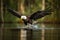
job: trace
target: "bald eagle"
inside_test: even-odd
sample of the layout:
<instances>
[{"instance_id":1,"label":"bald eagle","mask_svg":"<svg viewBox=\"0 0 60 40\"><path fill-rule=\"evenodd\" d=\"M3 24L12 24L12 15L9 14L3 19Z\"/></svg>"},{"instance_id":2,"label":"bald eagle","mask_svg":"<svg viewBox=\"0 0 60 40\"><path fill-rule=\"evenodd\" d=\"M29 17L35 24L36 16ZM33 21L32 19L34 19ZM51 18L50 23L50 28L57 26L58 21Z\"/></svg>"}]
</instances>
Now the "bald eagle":
<instances>
[{"instance_id":1,"label":"bald eagle","mask_svg":"<svg viewBox=\"0 0 60 40\"><path fill-rule=\"evenodd\" d=\"M33 19L34 21L47 15L51 14L51 11L47 10L41 10L34 13L33 13L29 16L22 15L22 14L10 8L7 8L8 11L15 16L22 19L23 20L25 25L27 25L27 23L32 24L33 23Z\"/></svg>"}]
</instances>

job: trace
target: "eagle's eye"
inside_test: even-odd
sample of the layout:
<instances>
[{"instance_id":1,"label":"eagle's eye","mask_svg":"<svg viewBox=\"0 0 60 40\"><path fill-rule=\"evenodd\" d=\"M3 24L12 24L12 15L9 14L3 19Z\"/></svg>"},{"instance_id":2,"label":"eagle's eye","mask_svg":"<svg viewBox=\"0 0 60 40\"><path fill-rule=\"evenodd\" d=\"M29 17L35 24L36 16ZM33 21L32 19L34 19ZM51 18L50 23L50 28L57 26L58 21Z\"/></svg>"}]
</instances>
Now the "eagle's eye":
<instances>
[{"instance_id":1,"label":"eagle's eye","mask_svg":"<svg viewBox=\"0 0 60 40\"><path fill-rule=\"evenodd\" d=\"M21 19L27 19L27 17L25 16L21 16Z\"/></svg>"}]
</instances>

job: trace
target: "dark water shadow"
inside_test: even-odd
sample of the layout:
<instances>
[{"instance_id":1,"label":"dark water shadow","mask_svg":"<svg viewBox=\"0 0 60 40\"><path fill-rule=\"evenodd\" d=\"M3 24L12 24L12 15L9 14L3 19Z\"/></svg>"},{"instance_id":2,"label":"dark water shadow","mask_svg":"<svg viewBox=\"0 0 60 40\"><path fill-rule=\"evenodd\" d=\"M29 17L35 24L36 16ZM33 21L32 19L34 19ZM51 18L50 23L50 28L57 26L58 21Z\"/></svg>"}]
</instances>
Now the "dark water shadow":
<instances>
[{"instance_id":1,"label":"dark water shadow","mask_svg":"<svg viewBox=\"0 0 60 40\"><path fill-rule=\"evenodd\" d=\"M60 24L43 24L43 23L40 23L40 24L38 23L38 24L34 24L35 27L39 28L35 30L35 28L32 28L32 29L25 29L25 28L22 27L26 27L26 25L20 24L19 23L4 23L4 24L0 24L0 40L21 40L21 38L23 38L23 40L28 40L29 39L29 40L43 40L42 38L44 38L44 40L60 40ZM26 31L26 34L25 33L23 35L27 35L22 37L20 36L22 35L21 31L23 30L24 33ZM44 34L42 30L44 30ZM24 28L21 30L21 28ZM39 30L38 30L39 29Z\"/></svg>"}]
</instances>

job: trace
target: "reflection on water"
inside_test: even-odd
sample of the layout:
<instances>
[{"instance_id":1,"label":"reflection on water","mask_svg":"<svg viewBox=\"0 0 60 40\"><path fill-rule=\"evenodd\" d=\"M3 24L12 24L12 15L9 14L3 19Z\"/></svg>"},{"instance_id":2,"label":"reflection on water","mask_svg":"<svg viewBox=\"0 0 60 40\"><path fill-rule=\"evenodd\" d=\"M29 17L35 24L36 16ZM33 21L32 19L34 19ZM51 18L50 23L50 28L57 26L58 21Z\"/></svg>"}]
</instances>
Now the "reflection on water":
<instances>
[{"instance_id":1,"label":"reflection on water","mask_svg":"<svg viewBox=\"0 0 60 40\"><path fill-rule=\"evenodd\" d=\"M1 24L0 22L0 40L60 40L60 31L59 33L60 29L60 24L41 24L43 23L39 24L35 24L28 28L26 25L22 25L17 23L9 23ZM29 26L29 25L28 24L28 26Z\"/></svg>"}]
</instances>

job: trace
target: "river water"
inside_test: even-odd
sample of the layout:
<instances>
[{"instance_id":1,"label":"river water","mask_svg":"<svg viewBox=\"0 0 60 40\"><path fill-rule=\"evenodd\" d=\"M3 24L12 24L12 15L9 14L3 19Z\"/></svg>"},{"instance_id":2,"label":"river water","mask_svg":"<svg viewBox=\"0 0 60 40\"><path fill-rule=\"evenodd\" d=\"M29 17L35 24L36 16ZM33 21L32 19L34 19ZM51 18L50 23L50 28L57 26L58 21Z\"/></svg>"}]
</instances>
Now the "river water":
<instances>
[{"instance_id":1,"label":"river water","mask_svg":"<svg viewBox=\"0 0 60 40\"><path fill-rule=\"evenodd\" d=\"M5 24L0 23L0 40L60 40L60 24L53 24L45 23L47 24L43 23L45 24L41 23L35 24L31 27L28 25L30 27L28 27L25 25L24 25L17 23L3 23Z\"/></svg>"}]
</instances>

